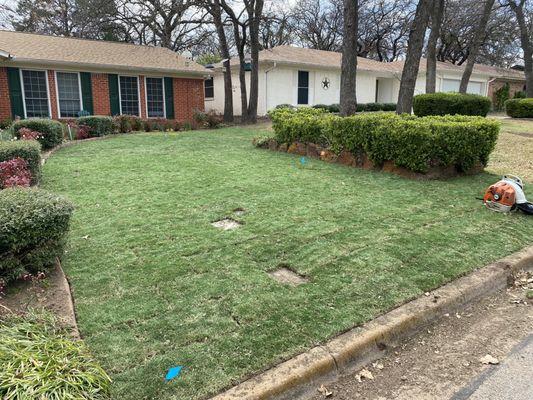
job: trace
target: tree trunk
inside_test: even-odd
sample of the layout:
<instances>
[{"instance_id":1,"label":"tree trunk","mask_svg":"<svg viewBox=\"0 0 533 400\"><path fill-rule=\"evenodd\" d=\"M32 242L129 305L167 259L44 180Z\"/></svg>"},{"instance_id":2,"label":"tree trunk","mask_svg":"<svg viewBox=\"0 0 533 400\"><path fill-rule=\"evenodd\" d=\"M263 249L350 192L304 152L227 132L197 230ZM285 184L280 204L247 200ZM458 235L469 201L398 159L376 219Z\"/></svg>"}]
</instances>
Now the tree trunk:
<instances>
[{"instance_id":1,"label":"tree trunk","mask_svg":"<svg viewBox=\"0 0 533 400\"><path fill-rule=\"evenodd\" d=\"M520 30L521 45L524 53L524 70L526 81L526 96L529 98L533 98L533 40L529 34L524 12L525 0L521 0L517 5L514 0L510 0L509 5L510 3L511 8L516 15L517 20Z\"/></svg>"},{"instance_id":2,"label":"tree trunk","mask_svg":"<svg viewBox=\"0 0 533 400\"><path fill-rule=\"evenodd\" d=\"M443 16L445 0L434 0L433 7L431 14L431 32L428 40L427 51L426 80L426 93L435 93L436 89L436 67L437 63L436 50L438 39L440 37L440 33Z\"/></svg>"},{"instance_id":3,"label":"tree trunk","mask_svg":"<svg viewBox=\"0 0 533 400\"><path fill-rule=\"evenodd\" d=\"M223 59L228 60L223 63L225 69L224 74L224 112L223 117L224 121L230 123L234 121L233 104L233 94L232 79L229 48L222 20L222 14L219 0L214 0L210 9L217 32L220 45L221 53Z\"/></svg>"},{"instance_id":4,"label":"tree trunk","mask_svg":"<svg viewBox=\"0 0 533 400\"><path fill-rule=\"evenodd\" d=\"M340 94L340 115L346 116L355 114L357 105L356 92L357 59L358 45L357 41L358 21L358 0L344 0L344 11L342 55L341 71Z\"/></svg>"},{"instance_id":5,"label":"tree trunk","mask_svg":"<svg viewBox=\"0 0 533 400\"><path fill-rule=\"evenodd\" d=\"M250 81L250 94L247 117L249 123L255 123L257 120L258 96L259 61L259 49L260 45L259 40L259 29L264 1L262 0L257 0L253 1L245 1L250 23L249 27L250 35L251 68Z\"/></svg>"},{"instance_id":6,"label":"tree trunk","mask_svg":"<svg viewBox=\"0 0 533 400\"><path fill-rule=\"evenodd\" d=\"M401 79L396 111L398 114L405 113L411 113L414 93L417 78L419 70L423 47L425 34L428 23L431 3L431 0L419 0L413 22L410 29L407 52Z\"/></svg>"},{"instance_id":7,"label":"tree trunk","mask_svg":"<svg viewBox=\"0 0 533 400\"><path fill-rule=\"evenodd\" d=\"M462 77L459 90L460 93L466 93L468 85L479 50L482 44L487 25L495 0L486 0L481 18L469 48L468 57Z\"/></svg>"}]
</instances>

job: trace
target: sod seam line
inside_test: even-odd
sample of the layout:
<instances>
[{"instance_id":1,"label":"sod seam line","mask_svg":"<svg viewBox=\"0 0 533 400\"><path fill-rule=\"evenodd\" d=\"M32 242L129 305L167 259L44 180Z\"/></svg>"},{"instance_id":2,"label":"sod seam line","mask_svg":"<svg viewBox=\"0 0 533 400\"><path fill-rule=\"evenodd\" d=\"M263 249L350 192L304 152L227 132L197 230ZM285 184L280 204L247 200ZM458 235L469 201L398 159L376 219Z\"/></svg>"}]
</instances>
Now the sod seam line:
<instances>
[{"instance_id":1,"label":"sod seam line","mask_svg":"<svg viewBox=\"0 0 533 400\"><path fill-rule=\"evenodd\" d=\"M429 296L421 296L361 326L355 328L332 339L323 345L315 347L290 359L211 398L211 400L283 400L303 398L314 393L320 385L334 382L338 377L354 371L383 356L389 347L393 347L417 331L443 317L445 313L450 313L459 309L468 303L476 301L508 286L516 272L523 270L533 271L533 245L501 259L432 291Z\"/></svg>"}]
</instances>

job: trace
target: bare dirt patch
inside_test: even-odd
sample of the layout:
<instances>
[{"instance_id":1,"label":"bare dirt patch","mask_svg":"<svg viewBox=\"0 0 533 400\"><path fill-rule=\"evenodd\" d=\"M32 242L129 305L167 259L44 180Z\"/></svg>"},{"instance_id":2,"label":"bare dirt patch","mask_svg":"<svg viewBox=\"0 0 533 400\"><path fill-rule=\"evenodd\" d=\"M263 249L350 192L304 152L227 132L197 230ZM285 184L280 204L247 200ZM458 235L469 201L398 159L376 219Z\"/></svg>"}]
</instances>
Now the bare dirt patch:
<instances>
[{"instance_id":1,"label":"bare dirt patch","mask_svg":"<svg viewBox=\"0 0 533 400\"><path fill-rule=\"evenodd\" d=\"M297 286L309 282L308 278L297 273L293 271L286 267L282 267L278 269L270 272L269 271L269 275L279 282L283 284L289 284L287 285Z\"/></svg>"},{"instance_id":2,"label":"bare dirt patch","mask_svg":"<svg viewBox=\"0 0 533 400\"><path fill-rule=\"evenodd\" d=\"M220 220L219 220L212 223L210 224L216 228L217 228L221 229L225 231L227 230L231 230L239 228L241 225L241 223L233 219L229 218L225 218Z\"/></svg>"},{"instance_id":3,"label":"bare dirt patch","mask_svg":"<svg viewBox=\"0 0 533 400\"><path fill-rule=\"evenodd\" d=\"M40 280L22 281L17 282L11 286L3 297L0 297L0 314L12 313L23 314L30 309L44 309L51 312L56 315L60 323L68 327L73 329L73 335L78 336L77 326L69 286L66 278L61 268L59 262L54 269L49 272L45 279Z\"/></svg>"}]
</instances>

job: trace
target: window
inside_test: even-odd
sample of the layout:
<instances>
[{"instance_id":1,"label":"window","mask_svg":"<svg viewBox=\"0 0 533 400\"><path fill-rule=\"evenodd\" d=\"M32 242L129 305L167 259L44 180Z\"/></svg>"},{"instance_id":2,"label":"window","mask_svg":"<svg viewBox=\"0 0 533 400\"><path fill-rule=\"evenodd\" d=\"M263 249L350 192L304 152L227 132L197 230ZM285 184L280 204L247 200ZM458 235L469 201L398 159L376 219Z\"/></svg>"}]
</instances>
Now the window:
<instances>
[{"instance_id":1,"label":"window","mask_svg":"<svg viewBox=\"0 0 533 400\"><path fill-rule=\"evenodd\" d=\"M120 76L120 98L121 114L126 115L131 115L140 116L139 109L139 97L138 82L137 77L133 76Z\"/></svg>"},{"instance_id":2,"label":"window","mask_svg":"<svg viewBox=\"0 0 533 400\"><path fill-rule=\"evenodd\" d=\"M210 98L214 98L214 78L212 77L210 78L205 80L204 89L205 87L205 97L206 99Z\"/></svg>"},{"instance_id":3,"label":"window","mask_svg":"<svg viewBox=\"0 0 533 400\"><path fill-rule=\"evenodd\" d=\"M23 90L26 118L38 117L50 117L49 103L48 98L48 92L46 72L44 71L22 70L21 72L23 84Z\"/></svg>"},{"instance_id":4,"label":"window","mask_svg":"<svg viewBox=\"0 0 533 400\"><path fill-rule=\"evenodd\" d=\"M308 104L309 100L309 72L307 71L298 71L298 85L297 104Z\"/></svg>"},{"instance_id":5,"label":"window","mask_svg":"<svg viewBox=\"0 0 533 400\"><path fill-rule=\"evenodd\" d=\"M77 117L82 108L81 102L79 73L56 72L56 78L58 98L60 117L64 118L67 117Z\"/></svg>"},{"instance_id":6,"label":"window","mask_svg":"<svg viewBox=\"0 0 533 400\"><path fill-rule=\"evenodd\" d=\"M164 87L163 78L150 78L146 77L146 89L147 113L148 117L163 118L165 117L165 110Z\"/></svg>"}]
</instances>

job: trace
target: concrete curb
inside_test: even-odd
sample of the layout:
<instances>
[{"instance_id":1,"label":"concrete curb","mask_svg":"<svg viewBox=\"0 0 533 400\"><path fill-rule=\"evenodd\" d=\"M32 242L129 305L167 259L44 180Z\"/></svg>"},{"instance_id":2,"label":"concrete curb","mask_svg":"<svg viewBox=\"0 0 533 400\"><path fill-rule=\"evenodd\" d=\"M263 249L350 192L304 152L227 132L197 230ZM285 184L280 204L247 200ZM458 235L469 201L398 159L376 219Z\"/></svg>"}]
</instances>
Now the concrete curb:
<instances>
[{"instance_id":1,"label":"concrete curb","mask_svg":"<svg viewBox=\"0 0 533 400\"><path fill-rule=\"evenodd\" d=\"M486 266L433 291L427 296L423 296L407 303L375 319L360 327L355 328L327 342L276 366L261 374L251 378L232 388L212 398L211 400L283 400L303 398L315 394L318 387L336 380L340 376L351 372L360 368L369 362L380 358L386 351L410 335L442 317L446 313L452 313L465 304L479 299L506 287L511 283L515 274L520 270L533 270L533 245Z\"/></svg>"},{"instance_id":2,"label":"concrete curb","mask_svg":"<svg viewBox=\"0 0 533 400\"><path fill-rule=\"evenodd\" d=\"M76 315L74 306L74 302L69 282L62 268L60 260L57 260L57 271L59 279L58 285L63 297L66 313L63 317L64 323L71 329L71 333L73 337L77 339L81 339L77 323Z\"/></svg>"}]
</instances>

